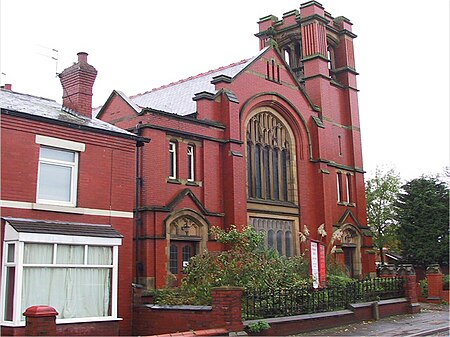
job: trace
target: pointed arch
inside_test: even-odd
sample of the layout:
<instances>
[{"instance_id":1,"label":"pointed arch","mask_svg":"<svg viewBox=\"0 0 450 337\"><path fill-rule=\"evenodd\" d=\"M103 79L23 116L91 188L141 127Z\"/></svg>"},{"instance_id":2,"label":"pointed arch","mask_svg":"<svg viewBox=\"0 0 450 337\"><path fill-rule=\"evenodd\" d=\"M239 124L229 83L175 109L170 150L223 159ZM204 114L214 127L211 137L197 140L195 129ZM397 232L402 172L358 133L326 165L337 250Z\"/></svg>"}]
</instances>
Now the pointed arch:
<instances>
[{"instance_id":1,"label":"pointed arch","mask_svg":"<svg viewBox=\"0 0 450 337\"><path fill-rule=\"evenodd\" d=\"M340 227L342 234L341 243L340 247L344 255L344 264L350 277L359 278L362 274L362 266L361 249L363 240L361 234L359 230L354 224L346 223Z\"/></svg>"},{"instance_id":2,"label":"pointed arch","mask_svg":"<svg viewBox=\"0 0 450 337\"><path fill-rule=\"evenodd\" d=\"M290 127L294 133L296 142L300 152L301 159L306 158L312 161L312 146L311 133L304 117L296 107L288 99L276 92L262 92L251 97L243 104L240 110L240 131L241 141L245 139L246 134L245 129L247 125L248 115L249 114L256 109L262 107L270 107L282 117ZM314 111L317 111L321 109L311 105L307 105Z\"/></svg>"},{"instance_id":3,"label":"pointed arch","mask_svg":"<svg viewBox=\"0 0 450 337\"><path fill-rule=\"evenodd\" d=\"M258 107L249 114L246 122L247 162L247 190L249 199L270 200L295 203L297 198L297 185L296 156L295 136L290 126L280 113L270 107ZM265 136L270 134L270 138Z\"/></svg>"},{"instance_id":4,"label":"pointed arch","mask_svg":"<svg viewBox=\"0 0 450 337\"><path fill-rule=\"evenodd\" d=\"M166 238L168 242L168 248L169 246L170 240L176 240L193 241L198 242L198 251L202 251L206 249L207 245L209 229L210 226L208 221L202 215L191 209L180 209L175 212L170 214L164 221L166 233Z\"/></svg>"}]
</instances>

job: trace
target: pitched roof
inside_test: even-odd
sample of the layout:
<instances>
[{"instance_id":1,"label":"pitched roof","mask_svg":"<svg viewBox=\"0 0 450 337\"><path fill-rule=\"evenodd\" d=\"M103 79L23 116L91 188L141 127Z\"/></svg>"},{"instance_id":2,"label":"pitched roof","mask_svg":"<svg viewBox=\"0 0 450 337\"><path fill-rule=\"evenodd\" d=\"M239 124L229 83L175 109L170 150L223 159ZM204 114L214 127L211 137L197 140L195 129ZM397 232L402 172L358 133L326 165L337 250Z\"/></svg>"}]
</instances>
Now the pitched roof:
<instances>
[{"instance_id":1,"label":"pitched roof","mask_svg":"<svg viewBox=\"0 0 450 337\"><path fill-rule=\"evenodd\" d=\"M196 103L193 99L196 94L202 92L209 92L216 95L215 85L211 83L214 77L221 75L225 75L233 79L238 75L256 59L265 52L269 48L263 48L256 56L222 67L163 86L156 88L144 93L135 95L130 97L131 102L142 108L149 108L184 116L196 113Z\"/></svg>"},{"instance_id":2,"label":"pitched roof","mask_svg":"<svg viewBox=\"0 0 450 337\"><path fill-rule=\"evenodd\" d=\"M65 107L53 100L20 93L4 89L0 89L0 107L3 114L8 112L23 114L32 117L43 118L65 124L65 123L79 127L80 126L116 134L123 137L137 139L138 137L134 134L108 123L95 118L89 118Z\"/></svg>"},{"instance_id":3,"label":"pitched roof","mask_svg":"<svg viewBox=\"0 0 450 337\"><path fill-rule=\"evenodd\" d=\"M43 234L66 235L113 238L121 238L124 236L109 225L64 222L54 221L40 220L26 219L4 217L2 218L13 227L16 232L35 233Z\"/></svg>"}]
</instances>

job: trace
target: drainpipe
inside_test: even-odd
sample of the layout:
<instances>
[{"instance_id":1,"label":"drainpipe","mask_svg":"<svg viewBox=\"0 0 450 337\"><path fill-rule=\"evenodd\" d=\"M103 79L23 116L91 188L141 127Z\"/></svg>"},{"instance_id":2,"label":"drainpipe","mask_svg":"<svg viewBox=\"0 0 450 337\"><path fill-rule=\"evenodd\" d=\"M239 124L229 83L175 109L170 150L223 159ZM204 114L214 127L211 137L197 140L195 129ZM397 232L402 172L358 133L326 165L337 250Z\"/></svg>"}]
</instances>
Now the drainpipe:
<instances>
[{"instance_id":1,"label":"drainpipe","mask_svg":"<svg viewBox=\"0 0 450 337\"><path fill-rule=\"evenodd\" d=\"M136 146L136 174L135 197L135 209L134 213L136 234L135 237L135 253L136 259L135 274L135 282L139 285L139 277L142 275L143 267L140 257L139 249L140 231L141 226L142 222L141 214L139 210L140 204L140 199L143 181L141 175L141 149L144 144L142 141L137 141ZM135 133L139 136L141 136L141 126L142 122L138 123L135 128Z\"/></svg>"}]
</instances>

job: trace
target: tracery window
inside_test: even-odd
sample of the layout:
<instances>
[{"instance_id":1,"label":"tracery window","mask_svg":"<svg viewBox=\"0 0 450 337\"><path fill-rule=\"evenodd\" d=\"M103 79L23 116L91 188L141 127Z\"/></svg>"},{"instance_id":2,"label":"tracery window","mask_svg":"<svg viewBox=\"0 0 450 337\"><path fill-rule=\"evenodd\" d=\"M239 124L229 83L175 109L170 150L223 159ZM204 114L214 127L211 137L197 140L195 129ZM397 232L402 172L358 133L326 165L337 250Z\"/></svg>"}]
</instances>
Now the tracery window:
<instances>
[{"instance_id":1,"label":"tracery window","mask_svg":"<svg viewBox=\"0 0 450 337\"><path fill-rule=\"evenodd\" d=\"M292 139L286 127L281 120L272 113L268 111L264 111L253 116L248 123L246 131L247 149L247 173L248 197L256 199L280 201L293 201L292 180L293 178L291 157L292 145Z\"/></svg>"},{"instance_id":2,"label":"tracery window","mask_svg":"<svg viewBox=\"0 0 450 337\"><path fill-rule=\"evenodd\" d=\"M294 246L292 231L294 226L294 222L290 220L286 220L269 218L254 217L250 217L250 223L253 228L259 233L263 233L265 237L264 242L264 247L270 249L276 250L280 254L288 257L293 256L293 244Z\"/></svg>"}]
</instances>

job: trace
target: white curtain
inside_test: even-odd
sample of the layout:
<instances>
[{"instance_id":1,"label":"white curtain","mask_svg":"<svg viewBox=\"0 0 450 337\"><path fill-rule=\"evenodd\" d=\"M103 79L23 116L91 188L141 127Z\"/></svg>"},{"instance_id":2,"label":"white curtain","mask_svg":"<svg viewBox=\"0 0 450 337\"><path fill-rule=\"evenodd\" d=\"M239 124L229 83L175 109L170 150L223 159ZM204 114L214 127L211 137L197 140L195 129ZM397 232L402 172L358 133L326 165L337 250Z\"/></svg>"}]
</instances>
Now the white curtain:
<instances>
[{"instance_id":1,"label":"white curtain","mask_svg":"<svg viewBox=\"0 0 450 337\"><path fill-rule=\"evenodd\" d=\"M24 253L24 264L36 264L37 267L23 267L22 306L22 312L32 305L49 305L55 308L59 313L58 318L101 317L109 315L111 284L111 268L92 267L88 266L72 268L68 267L46 267L38 266L51 260L54 245L36 244L25 244ZM84 264L84 246L64 245L57 245L56 260L57 264ZM112 247L88 247L88 264L93 265L112 265Z\"/></svg>"}]
</instances>

